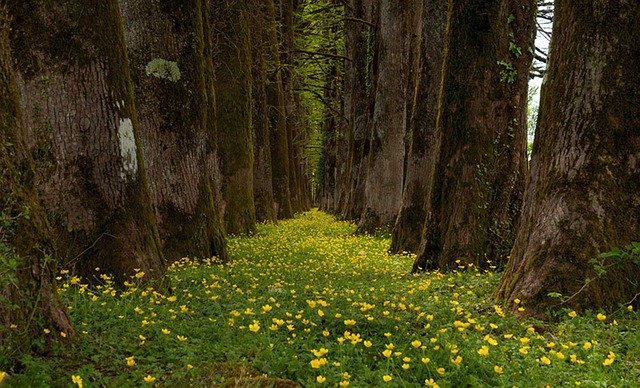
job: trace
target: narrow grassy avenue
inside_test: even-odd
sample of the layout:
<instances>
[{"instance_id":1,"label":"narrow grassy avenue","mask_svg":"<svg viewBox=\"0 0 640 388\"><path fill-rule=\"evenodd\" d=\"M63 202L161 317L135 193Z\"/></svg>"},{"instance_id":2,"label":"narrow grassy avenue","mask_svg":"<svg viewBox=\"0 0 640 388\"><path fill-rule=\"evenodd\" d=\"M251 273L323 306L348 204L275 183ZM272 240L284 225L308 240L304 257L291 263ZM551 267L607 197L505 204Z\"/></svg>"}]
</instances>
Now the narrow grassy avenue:
<instances>
[{"instance_id":1,"label":"narrow grassy avenue","mask_svg":"<svg viewBox=\"0 0 640 388\"><path fill-rule=\"evenodd\" d=\"M72 349L53 346L47 359L24 358L25 369L4 380L7 386L169 386L339 386L361 387L384 386L426 386L456 387L469 386L540 387L549 386L624 387L639 386L640 337L637 331L637 313L625 307L610 317L596 312L580 315L565 310L553 323L516 319L493 302L491 295L500 274L465 267L448 274L430 273L410 276L412 257L386 254L389 238L377 236L353 236L354 227L315 210L275 225L260 225L256 237L231 239L232 263L221 265L212 260L185 259L169 269L173 293L162 294L151 288L141 288L135 276L123 291L114 289L109 276L101 275L103 285L93 289L71 274L60 274L61 291L81 338ZM48 330L48 336L65 336Z\"/></svg>"}]
</instances>

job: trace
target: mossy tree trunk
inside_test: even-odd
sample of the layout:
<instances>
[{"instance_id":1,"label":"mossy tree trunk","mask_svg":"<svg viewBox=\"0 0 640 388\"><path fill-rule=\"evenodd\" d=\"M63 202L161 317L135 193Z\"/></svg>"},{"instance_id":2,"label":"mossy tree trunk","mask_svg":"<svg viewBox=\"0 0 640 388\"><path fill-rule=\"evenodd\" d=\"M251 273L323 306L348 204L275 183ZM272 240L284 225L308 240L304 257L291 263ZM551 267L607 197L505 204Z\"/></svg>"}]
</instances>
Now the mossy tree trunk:
<instances>
[{"instance_id":1,"label":"mossy tree trunk","mask_svg":"<svg viewBox=\"0 0 640 388\"><path fill-rule=\"evenodd\" d=\"M364 207L364 192L368 167L370 138L370 128L374 103L376 79L375 75L376 63L376 46L377 2L370 0L355 0L346 10L347 18L345 24L345 52L347 57L351 59L345 65L344 104L343 108L348 127L346 142L348 146L348 162L345 174L348 195L341 213L343 218L349 220L357 220L362 214Z\"/></svg>"},{"instance_id":2,"label":"mossy tree trunk","mask_svg":"<svg viewBox=\"0 0 640 388\"><path fill-rule=\"evenodd\" d=\"M253 80L252 97L252 122L254 153L253 182L254 202L257 222L276 220L276 209L274 199L270 137L269 101L267 94L267 86L269 79L267 62L271 56L269 52L269 36L271 28L271 24L276 22L270 16L268 2L255 1L251 3L250 21L253 28L251 36L252 54L252 76Z\"/></svg>"},{"instance_id":3,"label":"mossy tree trunk","mask_svg":"<svg viewBox=\"0 0 640 388\"><path fill-rule=\"evenodd\" d=\"M51 256L53 235L38 199L34 185L35 163L20 133L23 124L20 100L14 75L9 37L9 16L5 7L0 5L0 137L3 141L0 145L0 215L0 369L7 371L25 351L45 351L35 347L36 342L45 344L55 337L48 337L43 341L33 341L44 337L43 329L48 328L56 333L65 332L72 339L74 331L63 307L56 297L55 273L56 265Z\"/></svg>"},{"instance_id":4,"label":"mossy tree trunk","mask_svg":"<svg viewBox=\"0 0 640 388\"><path fill-rule=\"evenodd\" d=\"M223 203L223 216L227 233L234 234L254 233L256 220L253 193L253 152L251 110L251 66L250 33L248 19L248 2L240 0L212 0L212 11L214 51L216 104L216 123L221 164Z\"/></svg>"},{"instance_id":5,"label":"mossy tree trunk","mask_svg":"<svg viewBox=\"0 0 640 388\"><path fill-rule=\"evenodd\" d=\"M216 150L214 118L208 116L208 105L216 103L205 82L205 73L214 71L206 62L205 39L203 20L206 20L206 2L199 0L181 2L148 0L144 1L120 0L136 98L136 104L141 127L141 135L151 194L157 217L164 256L170 262L185 257L218 257L225 260L227 255L223 224L217 211L216 200L212 186L220 183L212 181L211 162L216 156Z\"/></svg>"},{"instance_id":6,"label":"mossy tree trunk","mask_svg":"<svg viewBox=\"0 0 640 388\"><path fill-rule=\"evenodd\" d=\"M277 218L283 219L292 217L292 212L289 189L289 148L287 132L287 118L282 76L283 70L280 60L280 42L278 35L275 6L274 0L265 0L268 23L268 43L265 52L269 56L267 62L270 74L266 88L268 103L270 126L270 134L272 181Z\"/></svg>"},{"instance_id":7,"label":"mossy tree trunk","mask_svg":"<svg viewBox=\"0 0 640 388\"><path fill-rule=\"evenodd\" d=\"M423 239L413 270L456 267L457 262L482 266L498 265L506 259L514 239L524 185L526 166L526 114L528 73L532 57L529 48L533 46L535 6L534 0L455 0L449 2L446 43L437 129L442 140L436 163L432 193L429 198Z\"/></svg>"},{"instance_id":8,"label":"mossy tree trunk","mask_svg":"<svg viewBox=\"0 0 640 388\"><path fill-rule=\"evenodd\" d=\"M444 45L445 26L448 8L446 0L424 1L420 12L416 12L421 20L415 25L421 38L419 45L415 84L411 101L413 102L408 129L407 139L409 143L405 164L405 176L402 203L393 230L390 251L398 253L405 252L417 253L420 247L423 225L426 218L425 199L430 196L434 177L436 156L439 149L439 140L436 129L436 122L440 91Z\"/></svg>"},{"instance_id":9,"label":"mossy tree trunk","mask_svg":"<svg viewBox=\"0 0 640 388\"><path fill-rule=\"evenodd\" d=\"M392 229L400 207L402 193L405 147L405 136L407 116L406 101L408 94L409 54L412 33L411 16L415 5L413 0L400 2L388 0L380 1L377 47L377 62L375 103L370 130L371 136L368 166L365 189L365 203L358 227L359 231L373 232L378 229Z\"/></svg>"},{"instance_id":10,"label":"mossy tree trunk","mask_svg":"<svg viewBox=\"0 0 640 388\"><path fill-rule=\"evenodd\" d=\"M498 297L509 302L518 297L526 307L525 314L539 315L560 304L570 308L618 307L620 303L638 302L640 269L638 265L618 258L605 260L606 273L599 278L589 260L599 253L640 240L640 117L637 111L640 100L640 77L637 66L640 61L640 3L624 1L600 1L584 2L556 1L552 44L546 78L542 91L539 120L532 154L530 180L525 198L521 222L511 256L497 292ZM549 293L559 293L566 299L549 298Z\"/></svg>"},{"instance_id":11,"label":"mossy tree trunk","mask_svg":"<svg viewBox=\"0 0 640 388\"><path fill-rule=\"evenodd\" d=\"M139 268L150 278L161 278L164 273L164 262L160 253L156 222L149 195L145 166L140 145L140 135L119 8L116 0L103 1L88 7L85 1L9 1L9 10L13 18L11 42L24 116L24 129L21 134L36 162L34 182L55 234L55 254L62 259L64 266L75 266L80 274L94 274L96 266L122 280Z\"/></svg>"}]
</instances>

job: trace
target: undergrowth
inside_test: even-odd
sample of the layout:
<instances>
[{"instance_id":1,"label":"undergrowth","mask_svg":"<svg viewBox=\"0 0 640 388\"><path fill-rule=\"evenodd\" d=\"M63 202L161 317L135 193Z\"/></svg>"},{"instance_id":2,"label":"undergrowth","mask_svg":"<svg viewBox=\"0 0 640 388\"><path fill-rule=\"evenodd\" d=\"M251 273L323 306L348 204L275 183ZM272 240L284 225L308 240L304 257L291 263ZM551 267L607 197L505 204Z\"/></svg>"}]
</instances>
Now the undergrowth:
<instances>
[{"instance_id":1,"label":"undergrowth","mask_svg":"<svg viewBox=\"0 0 640 388\"><path fill-rule=\"evenodd\" d=\"M61 292L81 339L52 350L48 358L23 357L20 371L10 371L5 386L229 386L425 386L459 387L466 386L544 387L548 386L639 386L640 341L635 310L625 308L609 318L595 311L580 315L567 310L553 323L514 318L490 299L500 274L463 267L449 273L408 274L413 260L412 255L389 255L387 236L354 236L355 227L315 210L275 225L259 225L257 236L230 239L231 263L222 264L213 259L183 259L168 270L173 292L164 294L140 284L141 273L133 277L124 290L116 290L110 277L96 269L104 284L92 288L69 272L60 274ZM65 336L48 330L48 336Z\"/></svg>"}]
</instances>

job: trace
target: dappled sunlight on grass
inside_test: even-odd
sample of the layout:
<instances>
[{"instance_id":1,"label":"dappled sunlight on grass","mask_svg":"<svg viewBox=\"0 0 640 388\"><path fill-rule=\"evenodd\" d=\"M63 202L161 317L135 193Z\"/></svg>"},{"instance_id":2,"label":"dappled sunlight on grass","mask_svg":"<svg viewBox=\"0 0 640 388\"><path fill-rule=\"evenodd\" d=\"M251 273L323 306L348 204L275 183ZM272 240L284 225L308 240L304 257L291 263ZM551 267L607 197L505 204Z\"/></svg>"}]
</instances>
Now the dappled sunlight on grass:
<instances>
[{"instance_id":1,"label":"dappled sunlight on grass","mask_svg":"<svg viewBox=\"0 0 640 388\"><path fill-rule=\"evenodd\" d=\"M257 236L230 240L231 262L224 265L213 260L183 259L168 270L173 292L161 292L141 285L135 276L124 290L116 290L108 276L102 275L103 285L93 289L68 273L61 275L61 294L69 304L74 322L82 338L71 353L58 354L47 360L25 360L26 372L11 379L18 384L21 378L48 378L50 384L71 384L73 376L80 377L86 386L95 381L107 386L152 384L168 386L187 385L294 386L294 381L305 386L323 385L334 386L488 386L601 385L634 386L638 384L637 313L623 308L614 316L578 315L567 311L554 323L517 319L492 302L491 295L500 274L465 267L445 274L435 272L413 275L409 273L413 259L410 255L389 255L387 237L353 235L354 227L315 210L275 225L259 225Z\"/></svg>"}]
</instances>

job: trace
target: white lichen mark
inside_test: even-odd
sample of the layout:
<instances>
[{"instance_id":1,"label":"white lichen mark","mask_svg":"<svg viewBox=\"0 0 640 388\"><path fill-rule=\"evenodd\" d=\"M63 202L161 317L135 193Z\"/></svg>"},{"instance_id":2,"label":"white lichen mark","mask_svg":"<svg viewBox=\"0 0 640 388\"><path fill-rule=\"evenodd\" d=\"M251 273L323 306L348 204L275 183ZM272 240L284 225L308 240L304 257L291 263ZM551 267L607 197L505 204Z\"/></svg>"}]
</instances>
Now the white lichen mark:
<instances>
[{"instance_id":1,"label":"white lichen mark","mask_svg":"<svg viewBox=\"0 0 640 388\"><path fill-rule=\"evenodd\" d=\"M126 179L128 176L133 177L137 174L138 166L136 151L136 144L133 129L133 122L128 118L120 119L118 133L120 148L120 153L122 160L122 170L121 175L122 179Z\"/></svg>"}]
</instances>

